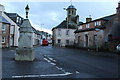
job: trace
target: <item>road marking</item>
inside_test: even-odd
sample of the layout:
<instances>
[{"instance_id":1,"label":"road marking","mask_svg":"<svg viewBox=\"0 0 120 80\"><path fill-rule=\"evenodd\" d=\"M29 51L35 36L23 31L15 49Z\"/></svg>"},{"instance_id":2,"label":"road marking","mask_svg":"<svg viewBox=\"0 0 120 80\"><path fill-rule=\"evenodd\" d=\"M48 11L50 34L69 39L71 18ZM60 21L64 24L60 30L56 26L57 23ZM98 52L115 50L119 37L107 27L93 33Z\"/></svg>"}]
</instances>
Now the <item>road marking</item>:
<instances>
[{"instance_id":1,"label":"road marking","mask_svg":"<svg viewBox=\"0 0 120 80\"><path fill-rule=\"evenodd\" d=\"M76 70L76 74L79 74L78 70L77 72Z\"/></svg>"},{"instance_id":2,"label":"road marking","mask_svg":"<svg viewBox=\"0 0 120 80\"><path fill-rule=\"evenodd\" d=\"M28 75L16 76L12 76L12 78L24 78L37 77L51 77L62 76L66 76L71 74L73 74L68 72L64 74L52 74L40 75Z\"/></svg>"},{"instance_id":3,"label":"road marking","mask_svg":"<svg viewBox=\"0 0 120 80\"><path fill-rule=\"evenodd\" d=\"M60 67L56 66L57 69L62 71L64 73L68 73L62 68L58 68Z\"/></svg>"},{"instance_id":4,"label":"road marking","mask_svg":"<svg viewBox=\"0 0 120 80\"><path fill-rule=\"evenodd\" d=\"M9 51L13 51L15 50L11 50Z\"/></svg>"},{"instance_id":5,"label":"road marking","mask_svg":"<svg viewBox=\"0 0 120 80\"><path fill-rule=\"evenodd\" d=\"M62 68L61 68L56 65L56 61L52 58L48 57L49 56L44 55L44 60L45 60L49 63L56 67L57 69L62 71L64 74L57 74L58 76L61 75L59 76L72 74L74 73L67 72Z\"/></svg>"}]
</instances>

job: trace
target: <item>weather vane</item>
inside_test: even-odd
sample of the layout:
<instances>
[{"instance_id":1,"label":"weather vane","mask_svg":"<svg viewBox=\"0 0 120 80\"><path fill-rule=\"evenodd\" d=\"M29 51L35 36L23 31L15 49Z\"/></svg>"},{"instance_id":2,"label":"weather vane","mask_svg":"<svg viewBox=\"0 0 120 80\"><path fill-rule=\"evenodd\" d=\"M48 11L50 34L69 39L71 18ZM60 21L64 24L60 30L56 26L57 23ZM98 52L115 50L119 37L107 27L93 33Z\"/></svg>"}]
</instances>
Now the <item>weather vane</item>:
<instances>
[{"instance_id":1,"label":"weather vane","mask_svg":"<svg viewBox=\"0 0 120 80\"><path fill-rule=\"evenodd\" d=\"M70 0L71 6L72 4L72 0Z\"/></svg>"}]
</instances>

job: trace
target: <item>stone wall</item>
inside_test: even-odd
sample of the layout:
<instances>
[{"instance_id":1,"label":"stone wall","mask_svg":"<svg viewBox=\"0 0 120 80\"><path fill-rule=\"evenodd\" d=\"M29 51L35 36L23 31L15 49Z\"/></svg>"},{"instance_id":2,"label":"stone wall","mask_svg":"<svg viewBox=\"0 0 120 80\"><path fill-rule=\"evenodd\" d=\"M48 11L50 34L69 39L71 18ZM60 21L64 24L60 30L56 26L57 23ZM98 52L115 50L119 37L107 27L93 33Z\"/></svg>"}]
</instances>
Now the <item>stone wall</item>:
<instances>
[{"instance_id":1,"label":"stone wall","mask_svg":"<svg viewBox=\"0 0 120 80\"><path fill-rule=\"evenodd\" d=\"M104 39L103 41L104 35L103 34L104 30L99 30L101 31L97 32L94 30L93 31L89 31L85 32L76 33L76 42L75 42L78 47L82 47L86 48L95 49L96 47L103 48L104 44ZM87 37L86 38L86 36L87 36Z\"/></svg>"}]
</instances>

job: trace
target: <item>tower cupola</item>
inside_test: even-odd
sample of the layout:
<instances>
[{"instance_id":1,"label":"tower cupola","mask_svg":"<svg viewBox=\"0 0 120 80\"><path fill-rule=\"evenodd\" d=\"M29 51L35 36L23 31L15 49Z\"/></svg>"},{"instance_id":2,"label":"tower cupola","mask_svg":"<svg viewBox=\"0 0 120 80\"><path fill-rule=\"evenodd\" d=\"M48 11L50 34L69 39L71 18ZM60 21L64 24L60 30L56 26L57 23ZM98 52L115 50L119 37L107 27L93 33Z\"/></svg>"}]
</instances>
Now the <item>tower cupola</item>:
<instances>
[{"instance_id":1,"label":"tower cupola","mask_svg":"<svg viewBox=\"0 0 120 80\"><path fill-rule=\"evenodd\" d=\"M77 9L71 4L72 5L68 6L67 11L67 16L76 16L76 11Z\"/></svg>"},{"instance_id":2,"label":"tower cupola","mask_svg":"<svg viewBox=\"0 0 120 80\"><path fill-rule=\"evenodd\" d=\"M68 6L67 10L68 9L77 9L71 4L72 5Z\"/></svg>"}]
</instances>

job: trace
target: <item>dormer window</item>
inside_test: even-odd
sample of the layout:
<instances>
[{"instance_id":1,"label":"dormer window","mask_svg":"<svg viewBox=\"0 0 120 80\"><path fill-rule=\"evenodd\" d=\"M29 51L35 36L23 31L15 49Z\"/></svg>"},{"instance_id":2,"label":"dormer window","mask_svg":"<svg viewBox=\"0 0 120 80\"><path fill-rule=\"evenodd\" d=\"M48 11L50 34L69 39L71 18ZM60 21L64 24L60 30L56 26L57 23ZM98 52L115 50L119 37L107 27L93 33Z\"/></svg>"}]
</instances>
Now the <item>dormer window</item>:
<instances>
[{"instance_id":1,"label":"dormer window","mask_svg":"<svg viewBox=\"0 0 120 80\"><path fill-rule=\"evenodd\" d=\"M89 28L91 26L88 24L86 24L86 28Z\"/></svg>"},{"instance_id":2,"label":"dormer window","mask_svg":"<svg viewBox=\"0 0 120 80\"><path fill-rule=\"evenodd\" d=\"M97 21L93 24L95 24L95 26L100 26L101 25L101 21Z\"/></svg>"},{"instance_id":3,"label":"dormer window","mask_svg":"<svg viewBox=\"0 0 120 80\"><path fill-rule=\"evenodd\" d=\"M16 20L17 24L19 21L19 17L17 17Z\"/></svg>"},{"instance_id":4,"label":"dormer window","mask_svg":"<svg viewBox=\"0 0 120 80\"><path fill-rule=\"evenodd\" d=\"M95 21L94 25L97 26L97 23Z\"/></svg>"}]
</instances>

